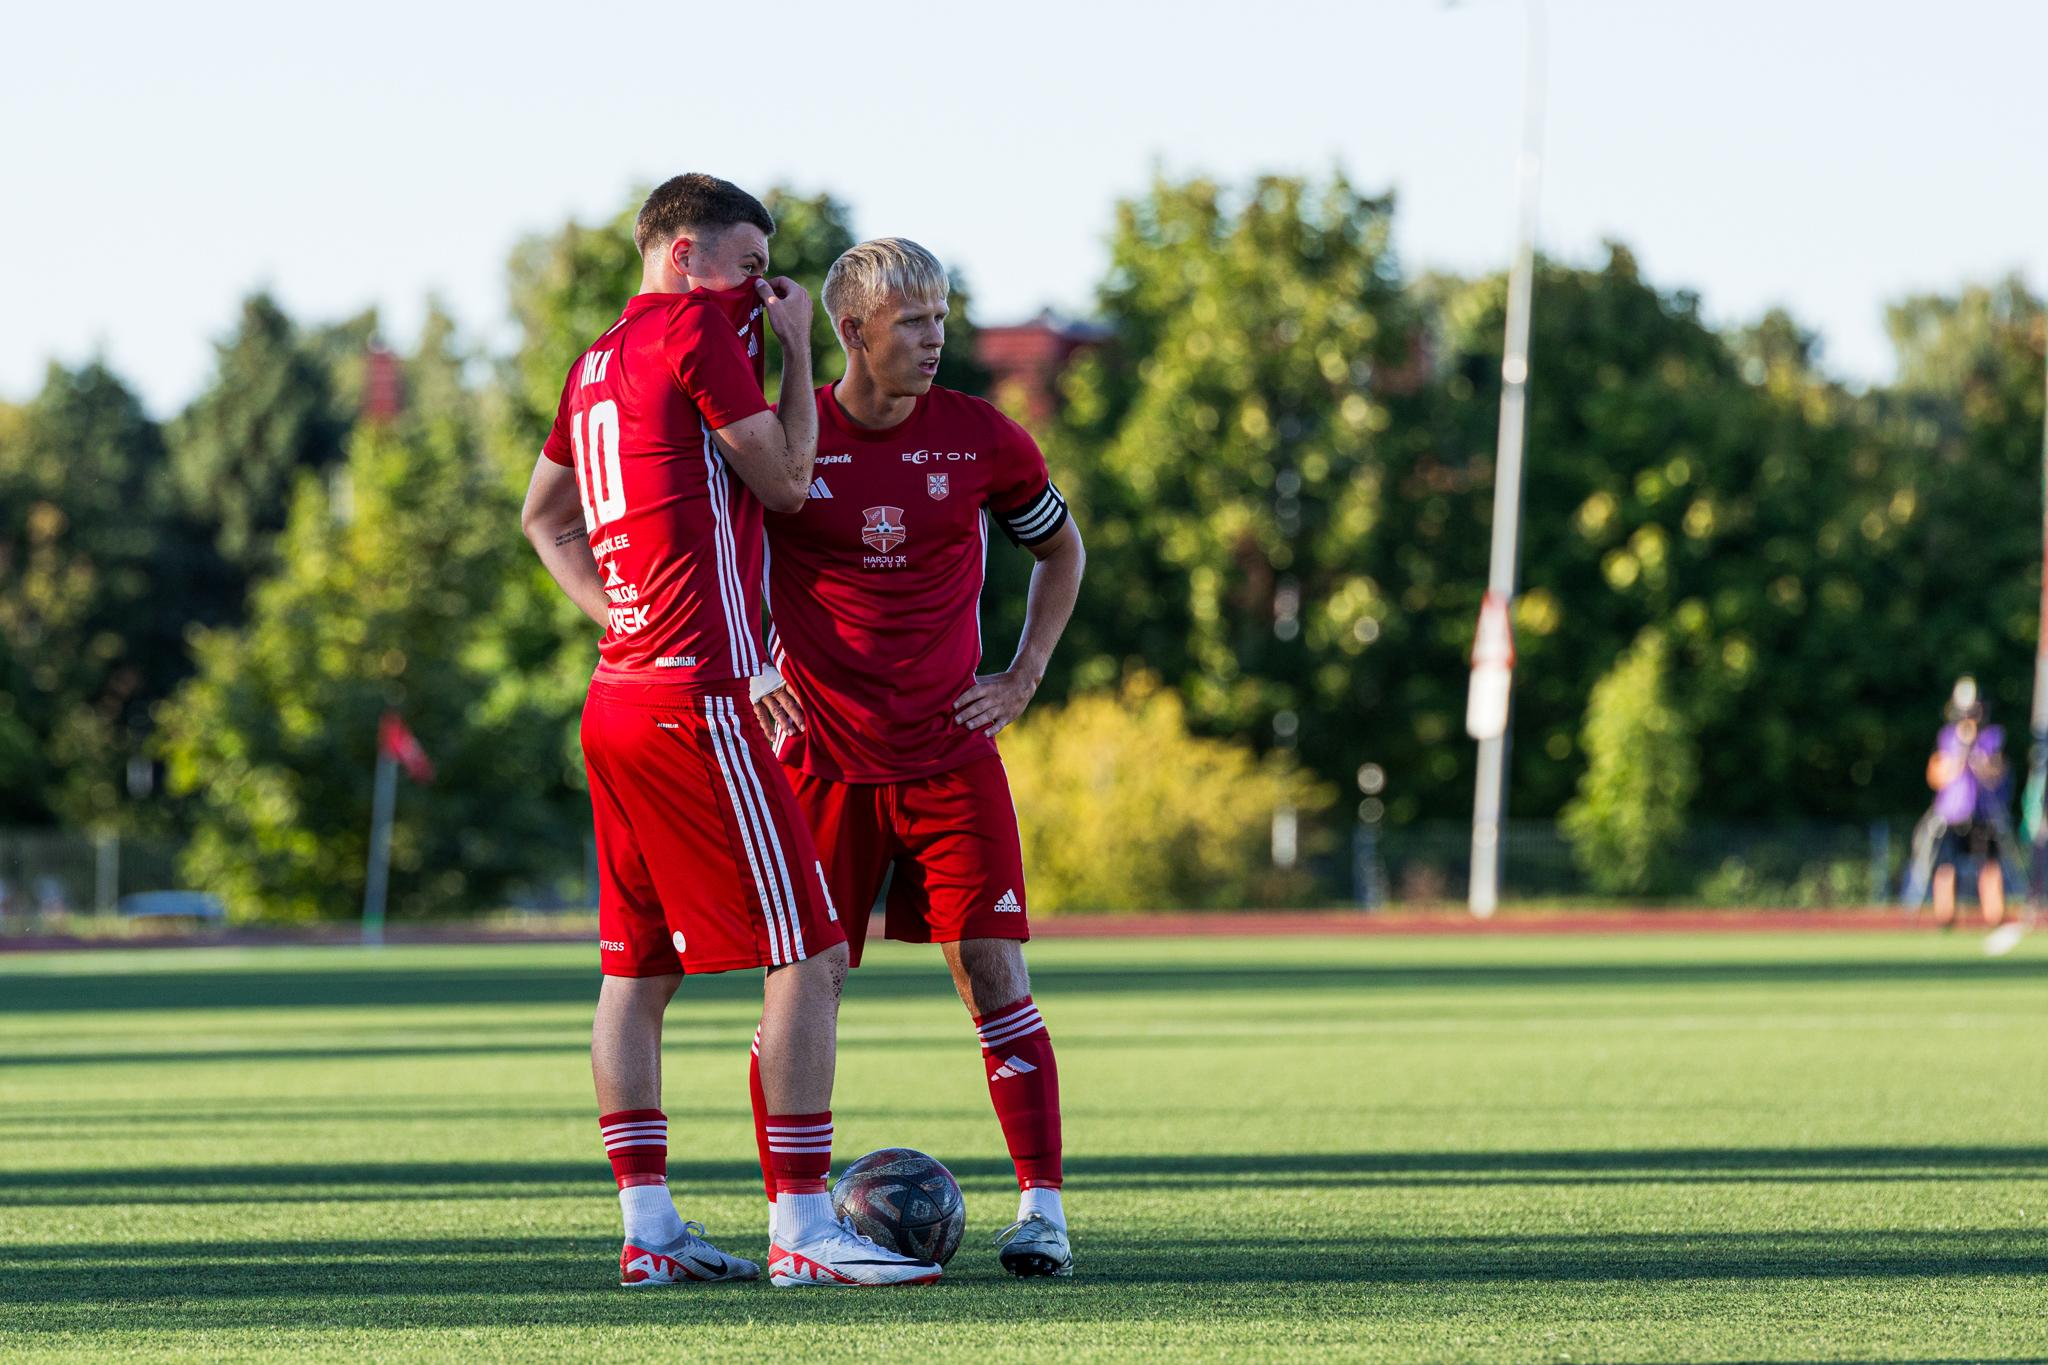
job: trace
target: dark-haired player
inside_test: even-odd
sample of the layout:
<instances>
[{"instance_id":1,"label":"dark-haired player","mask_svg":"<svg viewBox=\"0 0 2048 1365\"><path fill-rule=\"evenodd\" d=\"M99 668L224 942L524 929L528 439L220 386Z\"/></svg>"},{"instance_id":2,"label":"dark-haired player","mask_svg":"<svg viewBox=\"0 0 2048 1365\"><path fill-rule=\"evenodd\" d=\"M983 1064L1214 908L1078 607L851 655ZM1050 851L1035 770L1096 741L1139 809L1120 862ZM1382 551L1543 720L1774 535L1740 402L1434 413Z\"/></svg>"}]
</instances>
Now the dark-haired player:
<instances>
[{"instance_id":1,"label":"dark-haired player","mask_svg":"<svg viewBox=\"0 0 2048 1365\"><path fill-rule=\"evenodd\" d=\"M793 514L769 517L771 644L781 675L758 678L754 688L815 837L858 964L870 909L887 879L887 936L940 945L981 1040L988 1086L1021 1186L1019 1218L1003 1236L1002 1264L1016 1275L1070 1275L1072 1262L1061 1198L1061 1133L1056 1066L1049 1036L1032 999L1021 943L1029 937L1017 818L994 737L1026 709L1076 601L1085 558L1080 536L1031 436L987 402L934 385L947 317L947 274L927 250L901 238L859 244L834 263L822 292L849 361L845 379L816 392L820 452L809 500ZM982 651L978 615L990 520L1036 556L1022 640L1007 672L976 677ZM772 1108L755 1089L757 1117Z\"/></svg>"},{"instance_id":2,"label":"dark-haired player","mask_svg":"<svg viewBox=\"0 0 2048 1365\"><path fill-rule=\"evenodd\" d=\"M666 1183L666 1119L661 1110L661 1019L684 974L768 968L756 1060L768 1101L769 1162L786 1216L769 1262L775 1285L930 1282L938 1271L877 1247L834 1219L824 1180L829 1165L837 1003L848 955L802 815L746 696L761 663L758 624L763 506L797 511L811 479L817 420L809 403L771 411L762 391L764 313L784 346L786 384L808 387L810 298L790 279L762 280L774 221L754 197L713 176L687 175L667 181L648 197L635 226L644 278L620 318L572 366L526 499L522 526L557 583L605 632L580 727L599 847L602 982L591 1048L602 1135L616 1175L626 1225L620 1277L629 1286L756 1278L758 1266L712 1247L701 1225L681 1221Z\"/></svg>"}]
</instances>

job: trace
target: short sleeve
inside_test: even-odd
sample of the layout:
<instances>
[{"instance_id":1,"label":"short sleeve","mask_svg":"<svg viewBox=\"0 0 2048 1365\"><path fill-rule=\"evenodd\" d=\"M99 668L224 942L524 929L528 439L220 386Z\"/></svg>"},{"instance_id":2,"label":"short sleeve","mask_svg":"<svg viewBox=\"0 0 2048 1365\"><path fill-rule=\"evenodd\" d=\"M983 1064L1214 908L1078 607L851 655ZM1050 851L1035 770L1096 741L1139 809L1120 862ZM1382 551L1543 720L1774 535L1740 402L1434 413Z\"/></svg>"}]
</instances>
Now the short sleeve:
<instances>
[{"instance_id":1,"label":"short sleeve","mask_svg":"<svg viewBox=\"0 0 2048 1365\"><path fill-rule=\"evenodd\" d=\"M1007 416L996 412L996 469L988 500L989 511L1012 542L1028 547L1043 543L1059 531L1070 517L1066 502L1050 479L1042 453L1029 433Z\"/></svg>"},{"instance_id":2,"label":"short sleeve","mask_svg":"<svg viewBox=\"0 0 2048 1365\"><path fill-rule=\"evenodd\" d=\"M573 466L574 454L569 429L571 384L565 379L564 387L553 424L543 447L543 455L551 461L564 466ZM571 379L575 372L575 367L571 368Z\"/></svg>"},{"instance_id":3,"label":"short sleeve","mask_svg":"<svg viewBox=\"0 0 2048 1365\"><path fill-rule=\"evenodd\" d=\"M673 308L664 337L665 367L712 430L719 430L770 408L739 335L715 309L702 305Z\"/></svg>"}]
</instances>

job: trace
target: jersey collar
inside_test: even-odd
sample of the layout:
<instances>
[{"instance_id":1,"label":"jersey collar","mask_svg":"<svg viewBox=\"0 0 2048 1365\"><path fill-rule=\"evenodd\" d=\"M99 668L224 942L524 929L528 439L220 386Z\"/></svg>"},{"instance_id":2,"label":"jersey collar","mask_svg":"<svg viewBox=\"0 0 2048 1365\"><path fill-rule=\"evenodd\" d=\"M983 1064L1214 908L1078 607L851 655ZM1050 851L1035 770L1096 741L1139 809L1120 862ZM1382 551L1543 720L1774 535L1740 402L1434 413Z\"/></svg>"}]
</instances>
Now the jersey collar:
<instances>
[{"instance_id":1,"label":"jersey collar","mask_svg":"<svg viewBox=\"0 0 2048 1365\"><path fill-rule=\"evenodd\" d=\"M871 443L882 443L895 439L915 425L924 415L934 389L929 389L917 398L911 416L895 426L879 429L865 427L857 423L843 410L836 397L836 381L820 387L821 400L820 407L825 417L841 434L853 440Z\"/></svg>"}]
</instances>

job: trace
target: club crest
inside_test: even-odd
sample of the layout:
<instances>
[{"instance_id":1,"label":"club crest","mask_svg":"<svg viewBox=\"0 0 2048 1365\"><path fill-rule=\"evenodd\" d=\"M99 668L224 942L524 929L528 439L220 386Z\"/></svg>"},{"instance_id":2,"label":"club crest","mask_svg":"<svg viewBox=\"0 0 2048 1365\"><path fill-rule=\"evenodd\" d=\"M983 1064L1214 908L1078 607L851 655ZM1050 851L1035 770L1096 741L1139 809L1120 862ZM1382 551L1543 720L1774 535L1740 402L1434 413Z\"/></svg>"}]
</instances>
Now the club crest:
<instances>
[{"instance_id":1,"label":"club crest","mask_svg":"<svg viewBox=\"0 0 2048 1365\"><path fill-rule=\"evenodd\" d=\"M927 489L929 496L935 499L944 499L949 493L949 473L927 473Z\"/></svg>"},{"instance_id":2,"label":"club crest","mask_svg":"<svg viewBox=\"0 0 2048 1365\"><path fill-rule=\"evenodd\" d=\"M862 542L879 553L888 553L905 541L906 533L902 520L903 509L891 506L876 506L864 510L865 523L862 532Z\"/></svg>"}]
</instances>

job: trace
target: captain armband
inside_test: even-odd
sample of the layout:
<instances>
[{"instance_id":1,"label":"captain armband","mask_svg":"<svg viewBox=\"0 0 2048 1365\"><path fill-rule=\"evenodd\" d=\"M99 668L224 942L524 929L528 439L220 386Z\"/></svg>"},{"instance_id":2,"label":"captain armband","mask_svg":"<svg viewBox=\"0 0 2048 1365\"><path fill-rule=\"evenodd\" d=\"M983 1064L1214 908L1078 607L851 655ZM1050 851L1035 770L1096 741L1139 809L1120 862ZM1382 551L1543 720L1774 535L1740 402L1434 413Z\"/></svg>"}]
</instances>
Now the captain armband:
<instances>
[{"instance_id":1,"label":"captain armband","mask_svg":"<svg viewBox=\"0 0 2048 1365\"><path fill-rule=\"evenodd\" d=\"M1057 533L1067 521L1069 515L1067 503L1054 484L1048 481L1041 493L1023 507L1011 513L996 514L995 519L1012 542L1021 546L1030 547L1043 543Z\"/></svg>"}]
</instances>

